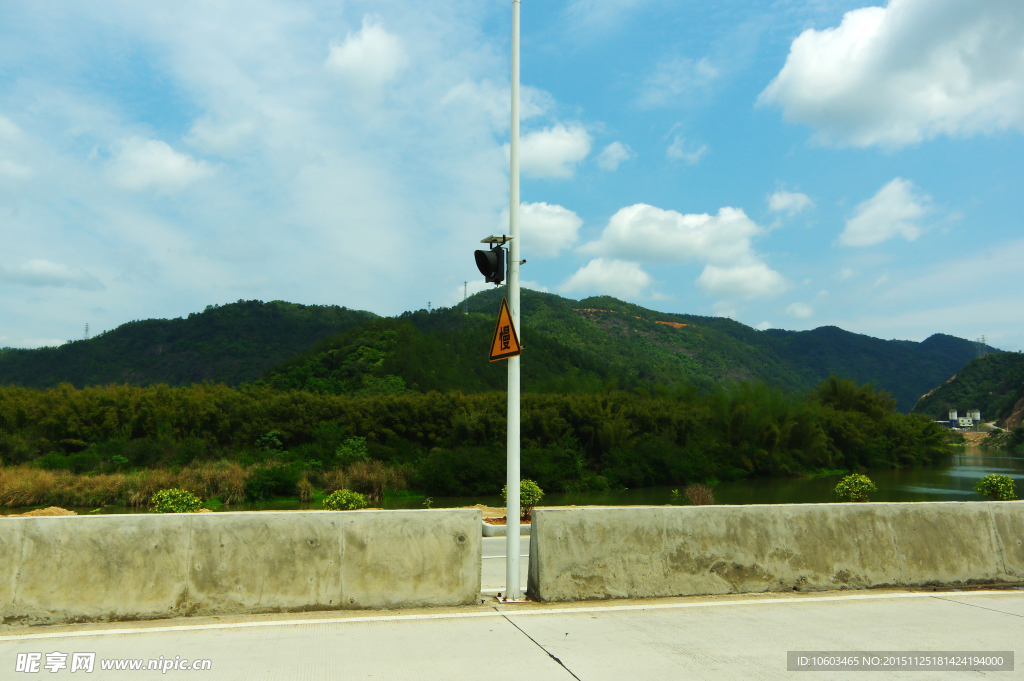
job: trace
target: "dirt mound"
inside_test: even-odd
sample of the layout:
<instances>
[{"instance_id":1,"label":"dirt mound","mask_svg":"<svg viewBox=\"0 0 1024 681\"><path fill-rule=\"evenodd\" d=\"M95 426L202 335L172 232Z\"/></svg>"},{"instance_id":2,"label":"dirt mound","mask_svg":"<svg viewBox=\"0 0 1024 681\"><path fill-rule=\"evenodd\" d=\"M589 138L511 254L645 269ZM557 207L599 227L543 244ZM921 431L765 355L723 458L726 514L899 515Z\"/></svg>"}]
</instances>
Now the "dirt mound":
<instances>
[{"instance_id":1,"label":"dirt mound","mask_svg":"<svg viewBox=\"0 0 1024 681\"><path fill-rule=\"evenodd\" d=\"M989 437L990 433L986 432L965 432L963 435L967 444L974 446L980 445L985 440Z\"/></svg>"},{"instance_id":2,"label":"dirt mound","mask_svg":"<svg viewBox=\"0 0 1024 681\"><path fill-rule=\"evenodd\" d=\"M466 508L473 508L480 509L482 512L483 518L500 518L504 519L506 509L503 507L492 507L481 504L463 507ZM504 522L500 523L504 525Z\"/></svg>"},{"instance_id":3,"label":"dirt mound","mask_svg":"<svg viewBox=\"0 0 1024 681\"><path fill-rule=\"evenodd\" d=\"M57 506L53 506L41 509L37 509L21 514L16 514L22 517L45 516L73 516L78 515L74 512Z\"/></svg>"}]
</instances>

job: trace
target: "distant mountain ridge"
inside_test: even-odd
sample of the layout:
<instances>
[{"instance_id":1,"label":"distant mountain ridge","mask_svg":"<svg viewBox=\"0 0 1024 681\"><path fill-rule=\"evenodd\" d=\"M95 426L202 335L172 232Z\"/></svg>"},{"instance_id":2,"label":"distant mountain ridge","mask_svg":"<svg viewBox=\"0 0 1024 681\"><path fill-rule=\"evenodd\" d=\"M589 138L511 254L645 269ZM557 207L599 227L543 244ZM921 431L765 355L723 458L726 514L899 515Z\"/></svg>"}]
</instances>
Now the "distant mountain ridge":
<instances>
[{"instance_id":1,"label":"distant mountain ridge","mask_svg":"<svg viewBox=\"0 0 1024 681\"><path fill-rule=\"evenodd\" d=\"M612 384L627 389L684 384L711 390L716 384L760 380L789 391L808 390L832 374L891 391L901 411L908 411L922 395L964 365L977 352L974 343L939 333L921 342L887 341L828 327L802 332L776 330L760 331L726 318L657 312L609 297L596 297L575 301L552 294L524 290L522 303L524 358L522 365L524 390L538 392L593 390ZM372 392L395 389L480 391L505 389L505 364L488 364L484 359L503 289L492 289L469 298L465 314L458 308L411 312L395 318L377 320L324 340L306 352L268 370L266 380L277 387L333 392Z\"/></svg>"},{"instance_id":2,"label":"distant mountain ridge","mask_svg":"<svg viewBox=\"0 0 1024 681\"><path fill-rule=\"evenodd\" d=\"M496 288L473 296L462 306L410 312L391 318L337 306L308 306L283 302L239 301L177 319L130 322L93 339L33 350L9 349L0 350L0 384L44 388L66 382L78 386L116 383L185 385L206 380L234 385L262 380L280 388L329 392L448 391L476 392L505 389L505 363L487 363L486 352L504 288ZM727 318L658 312L605 296L578 301L524 289L522 298L523 390L539 392L597 391L610 387L651 390L658 386L690 385L704 392L726 382L763 381L787 391L806 391L832 374L892 392L901 411L909 411L921 396L961 369L977 352L974 343L938 333L922 342L882 340L828 326L809 331L757 330Z\"/></svg>"},{"instance_id":3,"label":"distant mountain ridge","mask_svg":"<svg viewBox=\"0 0 1024 681\"><path fill-rule=\"evenodd\" d=\"M304 350L322 338L340 332L376 317L373 313L334 306L309 306L277 301L240 301L222 306L212 305L185 318L132 321L88 340L72 341L60 346L29 350L8 348L0 349L0 384L39 388L50 387L67 382L79 387L115 383L185 385L208 380L232 385L258 380L266 369Z\"/></svg>"}]
</instances>

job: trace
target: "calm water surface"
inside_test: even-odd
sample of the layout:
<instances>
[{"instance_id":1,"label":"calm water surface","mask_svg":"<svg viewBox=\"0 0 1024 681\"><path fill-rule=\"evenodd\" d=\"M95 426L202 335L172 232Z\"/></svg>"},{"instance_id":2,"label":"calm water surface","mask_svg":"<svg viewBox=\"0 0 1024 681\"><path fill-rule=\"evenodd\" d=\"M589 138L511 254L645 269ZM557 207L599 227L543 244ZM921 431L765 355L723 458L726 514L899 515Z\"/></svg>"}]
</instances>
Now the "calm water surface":
<instances>
[{"instance_id":1,"label":"calm water surface","mask_svg":"<svg viewBox=\"0 0 1024 681\"><path fill-rule=\"evenodd\" d=\"M979 479L993 473L1008 475L1016 480L1018 496L1024 496L1024 457L1000 450L985 450L975 447L963 447L948 460L935 466L901 470L880 469L867 472L879 490L870 496L871 501L975 501L983 499L972 489ZM834 488L841 476L786 479L777 478L722 482L713 487L716 503L727 504L825 503L835 501ZM543 506L580 505L659 505L671 503L671 490L679 485L602 492L566 493L549 493L544 496ZM320 504L282 501L240 504L222 507L222 511L318 509ZM433 497L432 508L458 507L479 504L504 506L499 495L470 497ZM387 498L380 506L386 508L425 508L424 497ZM105 507L101 513L144 513L150 511L144 508ZM0 509L0 514L21 512L21 509ZM86 513L93 509L76 509L80 513Z\"/></svg>"}]
</instances>

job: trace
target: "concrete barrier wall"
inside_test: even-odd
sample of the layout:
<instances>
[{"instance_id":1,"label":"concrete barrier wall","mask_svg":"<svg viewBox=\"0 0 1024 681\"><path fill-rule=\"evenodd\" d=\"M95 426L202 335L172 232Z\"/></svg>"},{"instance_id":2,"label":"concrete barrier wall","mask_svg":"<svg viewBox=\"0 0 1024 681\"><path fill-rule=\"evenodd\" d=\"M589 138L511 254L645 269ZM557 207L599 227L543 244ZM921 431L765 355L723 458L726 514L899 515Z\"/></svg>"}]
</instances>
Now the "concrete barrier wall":
<instances>
[{"instance_id":1,"label":"concrete barrier wall","mask_svg":"<svg viewBox=\"0 0 1024 681\"><path fill-rule=\"evenodd\" d=\"M402 511L217 513L0 518L0 621L23 624L138 619L193 615L454 605L474 603L480 591L481 513L477 508Z\"/></svg>"},{"instance_id":2,"label":"concrete barrier wall","mask_svg":"<svg viewBox=\"0 0 1024 681\"><path fill-rule=\"evenodd\" d=\"M534 509L527 591L534 600L552 601L798 590L824 590L889 586L955 585L977 583L1024 583L1024 502L973 502L829 504Z\"/></svg>"}]
</instances>

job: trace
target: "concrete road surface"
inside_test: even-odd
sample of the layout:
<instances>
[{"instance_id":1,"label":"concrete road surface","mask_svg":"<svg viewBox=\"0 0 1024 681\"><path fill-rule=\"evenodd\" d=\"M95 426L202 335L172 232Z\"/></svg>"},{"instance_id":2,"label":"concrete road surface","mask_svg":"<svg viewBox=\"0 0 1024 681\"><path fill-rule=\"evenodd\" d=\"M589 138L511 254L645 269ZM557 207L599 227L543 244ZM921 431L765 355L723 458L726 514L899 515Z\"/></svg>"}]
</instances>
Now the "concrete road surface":
<instances>
[{"instance_id":1,"label":"concrete road surface","mask_svg":"<svg viewBox=\"0 0 1024 681\"><path fill-rule=\"evenodd\" d=\"M506 574L506 557L506 537L483 537L482 542L481 581L481 592L487 595L494 595L505 590ZM520 538L520 588L525 592L527 584L527 578L529 547L530 539L528 535Z\"/></svg>"},{"instance_id":2,"label":"concrete road surface","mask_svg":"<svg viewBox=\"0 0 1024 681\"><path fill-rule=\"evenodd\" d=\"M0 677L4 679L200 679L234 681L280 680L415 679L446 681L492 679L582 681L649 679L866 679L912 679L916 681L975 678L1024 679L1024 590L954 591L927 592L874 590L807 594L775 594L554 604L498 605L492 602L452 609L310 613L13 629L0 628ZM787 650L817 651L1015 651L1014 672L787 672ZM36 653L43 664L54 651L71 657L73 653L95 653L95 671L91 674L64 670L17 673L19 654L24 665ZM118 660L198 660L210 660L210 670L102 671L101 665Z\"/></svg>"}]
</instances>

